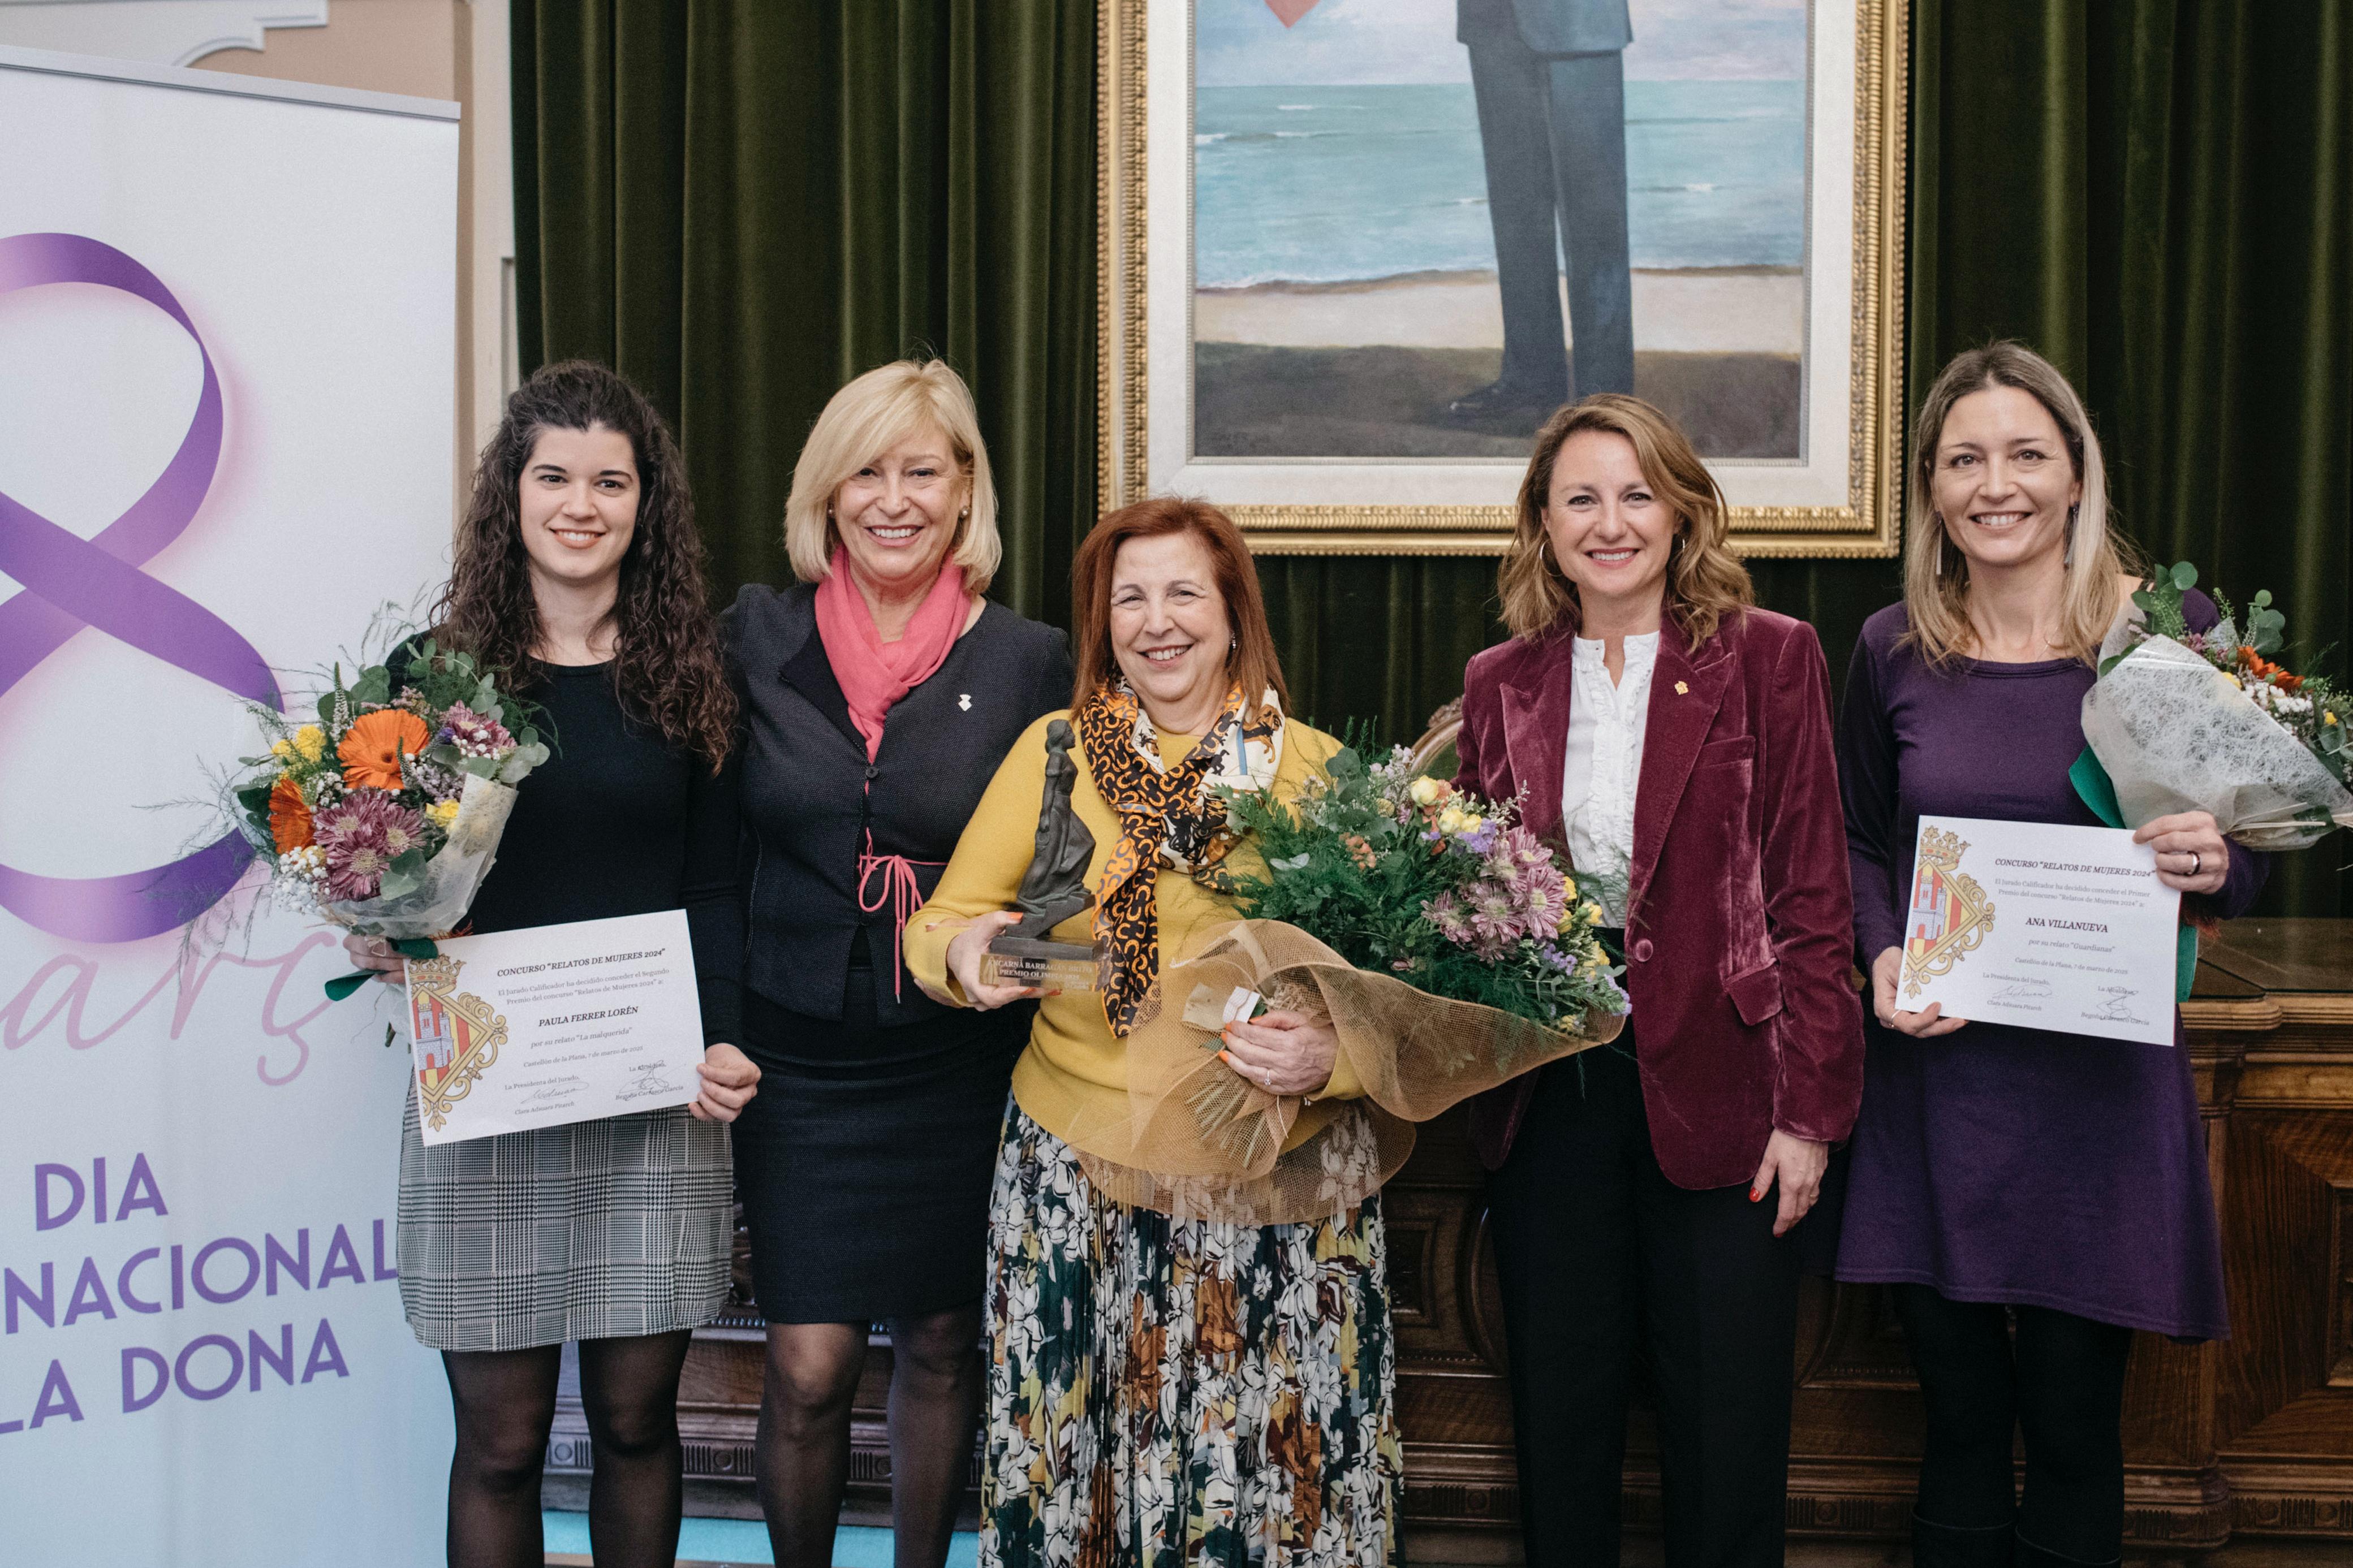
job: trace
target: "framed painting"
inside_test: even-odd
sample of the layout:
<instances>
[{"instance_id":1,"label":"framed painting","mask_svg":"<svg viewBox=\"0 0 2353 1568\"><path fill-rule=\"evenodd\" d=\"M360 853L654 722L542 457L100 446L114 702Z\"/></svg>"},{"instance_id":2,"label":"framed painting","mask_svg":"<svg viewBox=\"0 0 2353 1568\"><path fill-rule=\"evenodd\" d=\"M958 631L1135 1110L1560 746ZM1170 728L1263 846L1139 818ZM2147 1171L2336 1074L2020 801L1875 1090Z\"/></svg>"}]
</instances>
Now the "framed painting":
<instances>
[{"instance_id":1,"label":"framed painting","mask_svg":"<svg viewBox=\"0 0 2353 1568\"><path fill-rule=\"evenodd\" d=\"M1665 408L1694 438L1731 502L1736 547L1760 555L1885 556L1897 543L1906 5L1900 0L1099 0L1102 493L1108 507L1161 492L1204 496L1231 511L1261 552L1471 554L1502 550L1533 432L1564 400L1598 390L1630 391Z\"/></svg>"}]
</instances>

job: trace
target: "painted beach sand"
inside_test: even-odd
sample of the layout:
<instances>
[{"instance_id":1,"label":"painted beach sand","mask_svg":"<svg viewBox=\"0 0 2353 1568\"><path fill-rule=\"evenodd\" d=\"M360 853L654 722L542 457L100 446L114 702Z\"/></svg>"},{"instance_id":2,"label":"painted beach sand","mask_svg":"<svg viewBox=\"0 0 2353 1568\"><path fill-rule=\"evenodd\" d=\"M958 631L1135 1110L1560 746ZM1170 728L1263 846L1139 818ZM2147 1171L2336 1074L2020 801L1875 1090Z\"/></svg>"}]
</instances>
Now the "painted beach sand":
<instances>
[{"instance_id":1,"label":"painted beach sand","mask_svg":"<svg viewBox=\"0 0 2353 1568\"><path fill-rule=\"evenodd\" d=\"M1194 135L1195 451L1198 458L1525 458L1527 432L1451 418L1449 404L1497 378L1504 342L1477 111L1451 5L1419 0L1327 0L1286 31L1261 0L1203 0L1199 15ZM1803 397L1806 101L1803 9L1714 0L1635 0L1636 46L1626 52L1626 123L1636 392L1675 414L1710 458L1797 458ZM1363 81L1366 74L1424 79Z\"/></svg>"}]
</instances>

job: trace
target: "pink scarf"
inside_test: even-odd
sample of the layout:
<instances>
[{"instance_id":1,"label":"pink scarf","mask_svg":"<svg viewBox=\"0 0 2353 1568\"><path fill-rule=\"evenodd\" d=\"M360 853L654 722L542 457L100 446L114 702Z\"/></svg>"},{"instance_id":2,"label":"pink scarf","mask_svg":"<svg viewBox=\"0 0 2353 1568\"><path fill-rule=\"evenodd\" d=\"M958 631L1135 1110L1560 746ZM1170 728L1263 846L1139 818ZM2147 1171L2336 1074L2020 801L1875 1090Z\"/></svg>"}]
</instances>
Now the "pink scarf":
<instances>
[{"instance_id":1,"label":"pink scarf","mask_svg":"<svg viewBox=\"0 0 2353 1568\"><path fill-rule=\"evenodd\" d=\"M898 642L883 643L864 597L850 578L846 551L837 546L828 576L819 583L815 597L816 621L828 660L844 694L854 726L864 740L870 764L876 761L889 709L939 669L962 633L969 610L961 567L945 563ZM871 828L859 862L860 908L870 913L892 907L894 996L902 996L904 970L900 946L905 923L923 900L913 862L900 855L876 855ZM869 893L877 872L882 876L882 888Z\"/></svg>"},{"instance_id":2,"label":"pink scarf","mask_svg":"<svg viewBox=\"0 0 2353 1568\"><path fill-rule=\"evenodd\" d=\"M945 563L898 642L884 644L862 594L851 581L846 551L837 547L828 574L818 585L814 599L818 629L831 668L845 696L853 724L865 742L870 763L877 758L889 710L941 667L960 636L970 609L960 566Z\"/></svg>"}]
</instances>

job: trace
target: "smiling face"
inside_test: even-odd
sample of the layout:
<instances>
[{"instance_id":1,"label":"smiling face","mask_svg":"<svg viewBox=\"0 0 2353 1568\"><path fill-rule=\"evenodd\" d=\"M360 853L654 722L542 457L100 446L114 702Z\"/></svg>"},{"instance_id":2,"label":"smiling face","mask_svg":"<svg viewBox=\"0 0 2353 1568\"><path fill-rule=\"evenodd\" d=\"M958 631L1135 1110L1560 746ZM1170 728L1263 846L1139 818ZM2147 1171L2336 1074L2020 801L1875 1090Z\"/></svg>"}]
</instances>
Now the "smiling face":
<instances>
[{"instance_id":1,"label":"smiling face","mask_svg":"<svg viewBox=\"0 0 2353 1568\"><path fill-rule=\"evenodd\" d=\"M1974 568L2010 569L2064 558L2069 510L2080 500L2082 486L2074 473L2059 424L2038 398L2020 388L1998 384L1967 395L1954 403L1943 424L1935 453L1931 496L1946 534Z\"/></svg>"},{"instance_id":2,"label":"smiling face","mask_svg":"<svg viewBox=\"0 0 2353 1568\"><path fill-rule=\"evenodd\" d=\"M1614 431L1577 430L1563 443L1555 459L1543 521L1549 546L1563 573L1577 586L1585 635L1655 630L1664 600L1666 574L1680 519L1644 476L1632 441Z\"/></svg>"},{"instance_id":3,"label":"smiling face","mask_svg":"<svg viewBox=\"0 0 2353 1568\"><path fill-rule=\"evenodd\" d=\"M641 491L632 444L627 436L597 424L586 430L550 428L540 433L523 471L519 494L520 530L534 579L578 591L616 584L634 534Z\"/></svg>"},{"instance_id":4,"label":"smiling face","mask_svg":"<svg viewBox=\"0 0 2353 1568\"><path fill-rule=\"evenodd\" d=\"M836 489L832 510L836 530L849 556L853 574L877 597L894 598L929 587L953 544L970 489L944 433L928 426L914 432L859 469Z\"/></svg>"},{"instance_id":5,"label":"smiling face","mask_svg":"<svg viewBox=\"0 0 2353 1568\"><path fill-rule=\"evenodd\" d=\"M1205 731L1221 707L1229 689L1228 657L1235 636L1224 596L1218 586L1214 557L1198 535L1187 531L1129 540L1121 545L1113 560L1109 616L1113 658L1156 727L1177 734L1197 734Z\"/></svg>"}]
</instances>

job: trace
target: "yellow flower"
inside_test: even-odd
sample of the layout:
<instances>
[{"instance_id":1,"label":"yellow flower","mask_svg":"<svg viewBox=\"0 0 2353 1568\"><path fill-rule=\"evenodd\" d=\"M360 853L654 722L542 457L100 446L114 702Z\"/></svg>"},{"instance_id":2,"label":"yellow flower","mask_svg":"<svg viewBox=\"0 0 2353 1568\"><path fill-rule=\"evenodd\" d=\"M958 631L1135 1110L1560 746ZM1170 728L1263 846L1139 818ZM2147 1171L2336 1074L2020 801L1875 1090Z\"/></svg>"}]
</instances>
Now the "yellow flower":
<instances>
[{"instance_id":1,"label":"yellow flower","mask_svg":"<svg viewBox=\"0 0 2353 1568\"><path fill-rule=\"evenodd\" d=\"M2324 710L2324 721L2327 725L2334 726L2339 722L2337 715L2332 710Z\"/></svg>"},{"instance_id":2,"label":"yellow flower","mask_svg":"<svg viewBox=\"0 0 2353 1568\"><path fill-rule=\"evenodd\" d=\"M1599 925L1603 917L1603 912L1599 905L1588 902L1583 908L1580 917L1587 925Z\"/></svg>"},{"instance_id":3,"label":"yellow flower","mask_svg":"<svg viewBox=\"0 0 2353 1568\"><path fill-rule=\"evenodd\" d=\"M305 724L299 728L293 737L293 746L306 761L317 761L324 754L326 737L321 726L314 724Z\"/></svg>"},{"instance_id":4,"label":"yellow flower","mask_svg":"<svg viewBox=\"0 0 2353 1568\"><path fill-rule=\"evenodd\" d=\"M1484 820L1482 816L1475 812L1464 814L1461 818L1461 832L1468 834L1477 832L1483 825Z\"/></svg>"},{"instance_id":5,"label":"yellow flower","mask_svg":"<svg viewBox=\"0 0 2353 1568\"><path fill-rule=\"evenodd\" d=\"M2230 679L2234 686L2243 689L2245 685L2237 674L2228 671L2223 671L2226 679Z\"/></svg>"},{"instance_id":6,"label":"yellow flower","mask_svg":"<svg viewBox=\"0 0 2353 1568\"><path fill-rule=\"evenodd\" d=\"M295 754L294 748L288 741L281 739L272 742L270 752L271 756L282 762L290 762Z\"/></svg>"},{"instance_id":7,"label":"yellow flower","mask_svg":"<svg viewBox=\"0 0 2353 1568\"><path fill-rule=\"evenodd\" d=\"M1572 877L1564 876L1564 895L1573 905L1577 898L1577 887Z\"/></svg>"},{"instance_id":8,"label":"yellow flower","mask_svg":"<svg viewBox=\"0 0 2353 1568\"><path fill-rule=\"evenodd\" d=\"M1409 786L1409 795L1415 805L1427 806L1438 802L1447 786L1440 781L1427 775L1414 778Z\"/></svg>"},{"instance_id":9,"label":"yellow flower","mask_svg":"<svg viewBox=\"0 0 2353 1568\"><path fill-rule=\"evenodd\" d=\"M1457 834L1464 830L1465 816L1457 808L1450 806L1440 813L1435 826L1440 833L1451 836Z\"/></svg>"},{"instance_id":10,"label":"yellow flower","mask_svg":"<svg viewBox=\"0 0 2353 1568\"><path fill-rule=\"evenodd\" d=\"M459 801L453 798L436 802L427 807L425 815L436 825L446 831L453 823L459 810Z\"/></svg>"}]
</instances>

